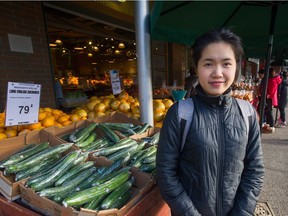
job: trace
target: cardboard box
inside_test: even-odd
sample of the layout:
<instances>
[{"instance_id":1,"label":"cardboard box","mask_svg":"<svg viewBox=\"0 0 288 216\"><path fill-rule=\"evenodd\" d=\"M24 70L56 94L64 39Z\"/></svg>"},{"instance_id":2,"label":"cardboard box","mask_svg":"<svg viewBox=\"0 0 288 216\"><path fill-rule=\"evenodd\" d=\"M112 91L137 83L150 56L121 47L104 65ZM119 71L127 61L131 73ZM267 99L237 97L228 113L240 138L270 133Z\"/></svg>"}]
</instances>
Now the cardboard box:
<instances>
[{"instance_id":1,"label":"cardboard box","mask_svg":"<svg viewBox=\"0 0 288 216\"><path fill-rule=\"evenodd\" d=\"M0 141L0 153L1 151L0 160L1 160L6 158L13 154L26 145L34 143L39 144L39 143L48 142L52 146L57 145L63 143L63 141L42 130L36 130L25 134L23 134L19 136L14 138L10 138L2 141ZM2 171L0 171L0 193L9 200L14 200L20 197L20 193L19 186L20 182L15 182L15 178L14 175L6 176L5 177Z\"/></svg>"},{"instance_id":2,"label":"cardboard box","mask_svg":"<svg viewBox=\"0 0 288 216\"><path fill-rule=\"evenodd\" d=\"M130 138L138 140L139 139L146 137L151 137L158 132L160 132L161 128L153 127L149 128L148 129L148 130L141 134L137 134L130 136Z\"/></svg>"},{"instance_id":3,"label":"cardboard box","mask_svg":"<svg viewBox=\"0 0 288 216\"><path fill-rule=\"evenodd\" d=\"M29 188L25 188L21 183L20 187L21 195L21 200L25 203L41 212L45 215L62 216L96 216L94 215L101 216L112 216L110 215L117 216L124 215L124 212L127 212L134 204L138 202L141 197L145 194L155 185L155 181L153 180L151 175L144 173L132 168L131 170L132 174L131 174L135 179L134 185L132 188L132 197L125 206L120 209L116 209L102 210L98 212L82 208L79 212L70 207L65 207L54 202L44 197L41 197L37 194L33 190Z\"/></svg>"},{"instance_id":4,"label":"cardboard box","mask_svg":"<svg viewBox=\"0 0 288 216\"><path fill-rule=\"evenodd\" d=\"M41 215L36 213L16 203L9 201L7 201L7 199L1 196L0 197L0 215L3 216L39 216Z\"/></svg>"},{"instance_id":5,"label":"cardboard box","mask_svg":"<svg viewBox=\"0 0 288 216\"><path fill-rule=\"evenodd\" d=\"M125 215L126 216L167 216L171 214L171 211L169 207L166 202L162 199L159 189L157 185L155 185L152 189L135 204Z\"/></svg>"}]
</instances>

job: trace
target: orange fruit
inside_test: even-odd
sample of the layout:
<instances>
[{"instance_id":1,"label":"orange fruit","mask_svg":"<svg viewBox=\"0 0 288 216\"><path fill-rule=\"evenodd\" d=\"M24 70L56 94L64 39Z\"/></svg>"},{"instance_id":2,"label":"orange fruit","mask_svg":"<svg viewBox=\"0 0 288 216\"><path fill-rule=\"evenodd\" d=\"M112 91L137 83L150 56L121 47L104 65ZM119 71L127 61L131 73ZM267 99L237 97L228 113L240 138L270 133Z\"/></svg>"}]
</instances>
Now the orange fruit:
<instances>
[{"instance_id":1,"label":"orange fruit","mask_svg":"<svg viewBox=\"0 0 288 216\"><path fill-rule=\"evenodd\" d=\"M62 123L68 120L69 120L70 116L65 114L65 115L60 116L57 121L60 123Z\"/></svg>"},{"instance_id":2,"label":"orange fruit","mask_svg":"<svg viewBox=\"0 0 288 216\"><path fill-rule=\"evenodd\" d=\"M70 119L72 122L76 122L79 121L80 118L79 117L77 114L72 114L70 115Z\"/></svg>"},{"instance_id":3,"label":"orange fruit","mask_svg":"<svg viewBox=\"0 0 288 216\"><path fill-rule=\"evenodd\" d=\"M40 122L32 124L30 124L27 128L30 130L34 130L38 129L42 126Z\"/></svg>"},{"instance_id":4,"label":"orange fruit","mask_svg":"<svg viewBox=\"0 0 288 216\"><path fill-rule=\"evenodd\" d=\"M6 131L15 130L17 130L18 126L7 126L6 129Z\"/></svg>"},{"instance_id":5,"label":"orange fruit","mask_svg":"<svg viewBox=\"0 0 288 216\"><path fill-rule=\"evenodd\" d=\"M0 133L0 140L6 139L7 137L7 135L5 133L1 132Z\"/></svg>"},{"instance_id":6,"label":"orange fruit","mask_svg":"<svg viewBox=\"0 0 288 216\"><path fill-rule=\"evenodd\" d=\"M30 130L26 128L27 129L24 129L18 132L20 133L18 134L22 133L26 133L32 131Z\"/></svg>"},{"instance_id":7,"label":"orange fruit","mask_svg":"<svg viewBox=\"0 0 288 216\"><path fill-rule=\"evenodd\" d=\"M52 109L48 107L46 107L42 109L46 112L50 112L51 114L52 110Z\"/></svg>"},{"instance_id":8,"label":"orange fruit","mask_svg":"<svg viewBox=\"0 0 288 216\"><path fill-rule=\"evenodd\" d=\"M5 125L4 120L0 120L0 127L5 127Z\"/></svg>"},{"instance_id":9,"label":"orange fruit","mask_svg":"<svg viewBox=\"0 0 288 216\"><path fill-rule=\"evenodd\" d=\"M63 127L63 125L62 124L58 122L54 122L54 126Z\"/></svg>"},{"instance_id":10,"label":"orange fruit","mask_svg":"<svg viewBox=\"0 0 288 216\"><path fill-rule=\"evenodd\" d=\"M41 121L47 117L47 113L45 112L39 112L38 119L40 121Z\"/></svg>"},{"instance_id":11,"label":"orange fruit","mask_svg":"<svg viewBox=\"0 0 288 216\"><path fill-rule=\"evenodd\" d=\"M61 124L64 126L66 126L72 124L73 122L69 120L66 121Z\"/></svg>"},{"instance_id":12,"label":"orange fruit","mask_svg":"<svg viewBox=\"0 0 288 216\"><path fill-rule=\"evenodd\" d=\"M56 115L60 115L64 112L62 111L57 109L53 109L52 112L53 117L54 116Z\"/></svg>"},{"instance_id":13,"label":"orange fruit","mask_svg":"<svg viewBox=\"0 0 288 216\"><path fill-rule=\"evenodd\" d=\"M18 134L17 130L14 129L12 130L7 131L6 129L5 133L7 136L7 138L16 137Z\"/></svg>"},{"instance_id":14,"label":"orange fruit","mask_svg":"<svg viewBox=\"0 0 288 216\"><path fill-rule=\"evenodd\" d=\"M55 120L51 119L53 118L48 117L46 118L42 121L42 126L46 127L53 126L55 122Z\"/></svg>"},{"instance_id":15,"label":"orange fruit","mask_svg":"<svg viewBox=\"0 0 288 216\"><path fill-rule=\"evenodd\" d=\"M3 112L1 113L0 114L0 119L3 119L4 121L5 117L5 113Z\"/></svg>"},{"instance_id":16,"label":"orange fruit","mask_svg":"<svg viewBox=\"0 0 288 216\"><path fill-rule=\"evenodd\" d=\"M5 128L4 127L0 127L0 133L4 133L5 132Z\"/></svg>"}]
</instances>

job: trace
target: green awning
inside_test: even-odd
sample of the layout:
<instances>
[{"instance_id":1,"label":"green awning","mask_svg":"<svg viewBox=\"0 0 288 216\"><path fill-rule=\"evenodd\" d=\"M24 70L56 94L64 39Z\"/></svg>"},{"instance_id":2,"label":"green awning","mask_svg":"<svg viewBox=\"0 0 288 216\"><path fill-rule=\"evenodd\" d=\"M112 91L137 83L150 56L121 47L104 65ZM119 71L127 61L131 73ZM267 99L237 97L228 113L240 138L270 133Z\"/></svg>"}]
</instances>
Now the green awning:
<instances>
[{"instance_id":1,"label":"green awning","mask_svg":"<svg viewBox=\"0 0 288 216\"><path fill-rule=\"evenodd\" d=\"M155 1L151 13L151 38L154 40L166 41L189 45L193 44L196 37L211 29L225 26L230 28L242 38L244 48L246 56L257 58L265 58L267 51L267 47L269 39L271 13L273 4L278 4L274 32L274 39L272 53L272 58L280 58L284 51L288 46L288 2L284 1L196 1Z\"/></svg>"}]
</instances>

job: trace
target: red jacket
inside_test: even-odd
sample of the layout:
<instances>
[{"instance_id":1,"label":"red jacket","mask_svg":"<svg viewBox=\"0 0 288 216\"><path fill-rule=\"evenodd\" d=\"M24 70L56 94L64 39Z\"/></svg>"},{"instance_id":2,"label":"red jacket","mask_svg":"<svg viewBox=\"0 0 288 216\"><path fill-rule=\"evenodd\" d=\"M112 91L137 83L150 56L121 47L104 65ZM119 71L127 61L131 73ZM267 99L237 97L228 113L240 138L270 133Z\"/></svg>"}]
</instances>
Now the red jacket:
<instances>
[{"instance_id":1,"label":"red jacket","mask_svg":"<svg viewBox=\"0 0 288 216\"><path fill-rule=\"evenodd\" d=\"M281 82L282 80L278 74L277 76L269 78L268 79L267 94L267 98L271 98L272 100L272 106L278 106L278 96L277 98L278 92L278 86Z\"/></svg>"}]
</instances>

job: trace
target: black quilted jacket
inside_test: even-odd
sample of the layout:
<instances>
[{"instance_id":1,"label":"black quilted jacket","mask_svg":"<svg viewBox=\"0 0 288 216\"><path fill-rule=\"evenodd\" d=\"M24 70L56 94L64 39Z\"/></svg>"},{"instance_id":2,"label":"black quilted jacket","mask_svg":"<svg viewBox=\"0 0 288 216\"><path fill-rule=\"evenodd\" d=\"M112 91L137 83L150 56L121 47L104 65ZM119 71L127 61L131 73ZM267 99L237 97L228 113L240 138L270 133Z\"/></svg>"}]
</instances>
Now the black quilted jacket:
<instances>
[{"instance_id":1,"label":"black quilted jacket","mask_svg":"<svg viewBox=\"0 0 288 216\"><path fill-rule=\"evenodd\" d=\"M250 118L250 124L249 137L246 131L246 126L240 110L235 99L230 96L230 88L224 95L217 97L207 96L199 85L196 87L197 95L193 97L194 105L194 113L192 121L183 150L180 153L180 146L182 134L180 124L178 118L178 104L176 103L170 108L165 118L161 131L160 140L158 146L156 165L157 172L156 177L161 194L172 210L172 215L187 216L201 215L210 216L244 216L253 215L256 204L263 182L264 173L263 158L260 137L259 125L255 115Z\"/></svg>"}]
</instances>

